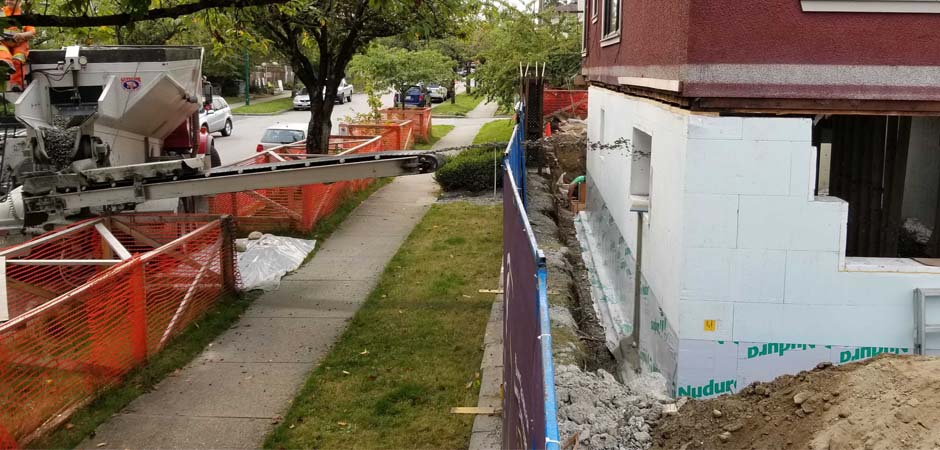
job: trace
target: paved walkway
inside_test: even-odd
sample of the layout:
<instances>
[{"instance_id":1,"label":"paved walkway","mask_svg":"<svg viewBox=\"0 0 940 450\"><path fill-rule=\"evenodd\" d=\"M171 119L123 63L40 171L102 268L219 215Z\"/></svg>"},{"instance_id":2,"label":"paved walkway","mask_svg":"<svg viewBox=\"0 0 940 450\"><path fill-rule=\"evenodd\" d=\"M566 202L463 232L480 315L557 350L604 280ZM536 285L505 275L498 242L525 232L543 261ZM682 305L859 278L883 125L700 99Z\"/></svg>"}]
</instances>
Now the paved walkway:
<instances>
[{"instance_id":1,"label":"paved walkway","mask_svg":"<svg viewBox=\"0 0 940 450\"><path fill-rule=\"evenodd\" d=\"M79 447L96 450L100 448L129 449L153 448L182 449L260 449L266 436L285 412L309 373L323 357L376 284L387 263L436 199L438 187L431 174L397 178L364 201L323 245L312 260L284 279L279 290L266 293L256 300L239 321L178 374L159 383L155 390L140 397L97 429L94 438L85 440ZM435 149L469 145L479 129L488 120L466 119L435 145ZM481 104L473 112L480 110L483 118L489 107Z\"/></svg>"},{"instance_id":2,"label":"paved walkway","mask_svg":"<svg viewBox=\"0 0 940 450\"><path fill-rule=\"evenodd\" d=\"M138 398L123 411L98 428L95 437L82 443L81 448L97 449L102 442L105 448L128 449L153 448L259 448L278 417L284 414L309 372L327 352L346 324L373 288L387 263L436 198L437 186L430 174L398 178L363 202L323 245L311 261L284 279L279 290L267 293L257 299L236 325L224 334L178 374L161 382L154 391Z\"/></svg>"}]
</instances>

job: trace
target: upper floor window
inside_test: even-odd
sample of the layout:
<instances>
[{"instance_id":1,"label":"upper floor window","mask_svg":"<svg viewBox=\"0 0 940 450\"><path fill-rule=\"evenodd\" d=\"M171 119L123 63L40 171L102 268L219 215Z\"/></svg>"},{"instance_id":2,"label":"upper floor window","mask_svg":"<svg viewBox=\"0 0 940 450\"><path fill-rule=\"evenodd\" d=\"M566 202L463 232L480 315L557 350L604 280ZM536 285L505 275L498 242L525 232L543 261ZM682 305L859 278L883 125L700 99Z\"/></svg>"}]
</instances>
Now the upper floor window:
<instances>
[{"instance_id":1,"label":"upper floor window","mask_svg":"<svg viewBox=\"0 0 940 450\"><path fill-rule=\"evenodd\" d=\"M597 4L598 0L591 0L590 5L590 12L591 14L592 22L596 22L598 18L598 8Z\"/></svg>"},{"instance_id":2,"label":"upper floor window","mask_svg":"<svg viewBox=\"0 0 940 450\"><path fill-rule=\"evenodd\" d=\"M940 1L936 0L802 0L801 4L803 12L848 12L871 13L940 13Z\"/></svg>"},{"instance_id":3,"label":"upper floor window","mask_svg":"<svg viewBox=\"0 0 940 450\"><path fill-rule=\"evenodd\" d=\"M621 0L603 0L602 23L602 40L612 40L620 36L621 8Z\"/></svg>"}]
</instances>

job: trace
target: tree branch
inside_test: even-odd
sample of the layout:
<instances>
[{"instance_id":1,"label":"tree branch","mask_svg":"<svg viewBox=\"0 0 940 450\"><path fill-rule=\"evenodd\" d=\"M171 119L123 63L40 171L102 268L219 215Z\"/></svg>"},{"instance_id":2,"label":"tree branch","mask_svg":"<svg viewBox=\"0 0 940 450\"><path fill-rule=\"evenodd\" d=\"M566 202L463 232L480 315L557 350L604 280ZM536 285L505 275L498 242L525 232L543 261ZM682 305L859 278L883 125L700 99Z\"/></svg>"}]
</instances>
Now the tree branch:
<instances>
[{"instance_id":1,"label":"tree branch","mask_svg":"<svg viewBox=\"0 0 940 450\"><path fill-rule=\"evenodd\" d=\"M59 27L68 28L110 26L123 26L135 22L177 17L187 15L207 9L231 7L245 7L284 3L289 0L198 0L200 1L164 8L152 9L140 14L125 13L100 16L70 16L39 14L30 14L6 17L5 19L18 25L28 25L46 27Z\"/></svg>"}]
</instances>

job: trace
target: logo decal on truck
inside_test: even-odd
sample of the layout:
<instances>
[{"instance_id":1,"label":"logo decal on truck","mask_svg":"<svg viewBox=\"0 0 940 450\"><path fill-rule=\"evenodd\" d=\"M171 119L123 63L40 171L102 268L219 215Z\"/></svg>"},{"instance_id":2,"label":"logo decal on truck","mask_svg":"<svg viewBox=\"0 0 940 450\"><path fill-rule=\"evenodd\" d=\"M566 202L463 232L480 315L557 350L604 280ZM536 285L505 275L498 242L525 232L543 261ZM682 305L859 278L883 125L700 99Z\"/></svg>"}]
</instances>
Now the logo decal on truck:
<instances>
[{"instance_id":1,"label":"logo decal on truck","mask_svg":"<svg viewBox=\"0 0 940 450\"><path fill-rule=\"evenodd\" d=\"M141 77L121 77L121 84L124 89L132 91L139 89L141 85Z\"/></svg>"}]
</instances>

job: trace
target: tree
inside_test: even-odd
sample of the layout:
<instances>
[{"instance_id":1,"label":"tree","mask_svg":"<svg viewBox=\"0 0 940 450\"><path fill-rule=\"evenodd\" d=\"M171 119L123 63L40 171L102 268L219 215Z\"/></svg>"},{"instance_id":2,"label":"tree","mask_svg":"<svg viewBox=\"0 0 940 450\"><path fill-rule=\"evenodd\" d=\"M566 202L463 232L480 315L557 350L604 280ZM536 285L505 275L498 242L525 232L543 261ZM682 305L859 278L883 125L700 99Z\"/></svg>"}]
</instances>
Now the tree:
<instances>
[{"instance_id":1,"label":"tree","mask_svg":"<svg viewBox=\"0 0 940 450\"><path fill-rule=\"evenodd\" d=\"M504 108L512 107L519 89L519 79L520 63L524 67L546 64L545 75L547 83L554 86L568 86L580 71L581 53L581 26L575 14L557 14L552 9L539 14L525 13L509 8L487 10L485 24L482 28L481 50L479 56L482 63L474 75L479 82L479 89L489 100L498 102Z\"/></svg>"},{"instance_id":2,"label":"tree","mask_svg":"<svg viewBox=\"0 0 940 450\"><path fill-rule=\"evenodd\" d=\"M332 125L331 117L338 87L355 53L376 39L410 32L419 35L430 36L432 30L442 29L469 12L466 0L293 0L283 5L274 5L246 10L239 20L246 27L263 36L288 58L296 76L311 93L311 112L306 147L307 153L327 153L328 139Z\"/></svg>"},{"instance_id":3,"label":"tree","mask_svg":"<svg viewBox=\"0 0 940 450\"><path fill-rule=\"evenodd\" d=\"M374 44L364 53L354 56L349 66L349 72L371 81L373 89L381 90L390 89L401 94L403 89L415 83L422 82L434 82L443 84L453 78L454 61L436 50L429 49L414 51L398 48L391 48L378 44Z\"/></svg>"},{"instance_id":4,"label":"tree","mask_svg":"<svg viewBox=\"0 0 940 450\"><path fill-rule=\"evenodd\" d=\"M61 0L45 4L42 14L30 9L28 3L24 2L24 14L17 16L3 17L0 21L1 26L20 25L31 25L39 27L83 28L89 27L126 26L137 22L180 17L211 9L224 8L244 8L288 2L288 0L198 0L192 3L166 4L158 0L113 0L109 2L99 2L91 0Z\"/></svg>"}]
</instances>

